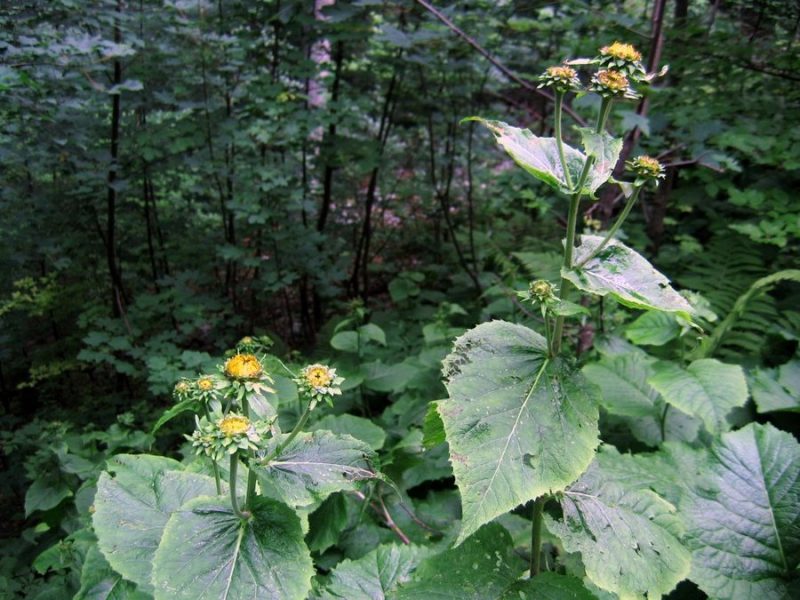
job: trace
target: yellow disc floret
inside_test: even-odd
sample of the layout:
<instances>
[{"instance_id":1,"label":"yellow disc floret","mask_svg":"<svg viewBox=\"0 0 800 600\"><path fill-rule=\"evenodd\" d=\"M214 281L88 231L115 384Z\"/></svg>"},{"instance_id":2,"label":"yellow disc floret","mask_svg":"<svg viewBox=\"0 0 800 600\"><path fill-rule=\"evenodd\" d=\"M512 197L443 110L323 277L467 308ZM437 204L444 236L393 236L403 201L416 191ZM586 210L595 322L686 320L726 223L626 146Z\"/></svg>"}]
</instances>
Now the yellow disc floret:
<instances>
[{"instance_id":1,"label":"yellow disc floret","mask_svg":"<svg viewBox=\"0 0 800 600\"><path fill-rule=\"evenodd\" d=\"M204 391L208 391L213 389L214 385L213 380L208 377L201 377L197 382L197 386L200 390Z\"/></svg>"},{"instance_id":2,"label":"yellow disc floret","mask_svg":"<svg viewBox=\"0 0 800 600\"><path fill-rule=\"evenodd\" d=\"M641 61L642 57L641 53L636 50L632 45L616 41L609 46L605 46L600 49L600 54L602 55L629 62Z\"/></svg>"},{"instance_id":3,"label":"yellow disc floret","mask_svg":"<svg viewBox=\"0 0 800 600\"><path fill-rule=\"evenodd\" d=\"M238 354L225 361L224 371L227 376L234 379L244 380L257 379L262 375L263 371L262 365L256 356L251 354Z\"/></svg>"},{"instance_id":4,"label":"yellow disc floret","mask_svg":"<svg viewBox=\"0 0 800 600\"><path fill-rule=\"evenodd\" d=\"M323 388L328 386L332 382L334 375L329 367L319 364L313 364L304 369L303 374L309 385L313 388Z\"/></svg>"},{"instance_id":5,"label":"yellow disc floret","mask_svg":"<svg viewBox=\"0 0 800 600\"><path fill-rule=\"evenodd\" d=\"M608 70L598 71L596 77L597 83L612 92L618 93L627 89L630 83L624 73L618 71Z\"/></svg>"},{"instance_id":6,"label":"yellow disc floret","mask_svg":"<svg viewBox=\"0 0 800 600\"><path fill-rule=\"evenodd\" d=\"M562 81L568 83L577 75L576 71L570 67L566 66L551 66L546 71L547 75L551 77Z\"/></svg>"},{"instance_id":7,"label":"yellow disc floret","mask_svg":"<svg viewBox=\"0 0 800 600\"><path fill-rule=\"evenodd\" d=\"M250 427L250 421L245 417L237 415L229 415L220 420L218 425L221 432L228 437L232 437L246 433Z\"/></svg>"}]
</instances>

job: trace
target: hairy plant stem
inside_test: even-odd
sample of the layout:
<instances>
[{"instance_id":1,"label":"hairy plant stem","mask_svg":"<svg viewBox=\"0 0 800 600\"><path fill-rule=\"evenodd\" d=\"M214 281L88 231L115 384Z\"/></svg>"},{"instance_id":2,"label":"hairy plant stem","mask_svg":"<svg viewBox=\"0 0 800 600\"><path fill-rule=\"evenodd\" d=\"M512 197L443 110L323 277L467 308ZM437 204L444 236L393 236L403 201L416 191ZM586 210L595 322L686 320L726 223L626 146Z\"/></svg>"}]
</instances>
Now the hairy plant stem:
<instances>
[{"instance_id":1,"label":"hairy plant stem","mask_svg":"<svg viewBox=\"0 0 800 600\"><path fill-rule=\"evenodd\" d=\"M559 299L567 298L568 289L571 284L563 275L563 271L571 268L576 236L577 215L584 186L595 160L593 156L588 156L576 186L574 188L574 193L570 199L562 272L559 288ZM558 316L556 320L550 352L551 356L560 354L565 316ZM603 98L595 131L599 134L603 132L610 112L613 100L609 98Z\"/></svg>"},{"instance_id":2,"label":"hairy plant stem","mask_svg":"<svg viewBox=\"0 0 800 600\"><path fill-rule=\"evenodd\" d=\"M217 466L217 461L213 458L211 458L212 467L214 475L217 495L221 495L222 493L221 483L218 465ZM211 416L207 405L203 402L203 407L206 419L211 423Z\"/></svg>"},{"instance_id":3,"label":"hairy plant stem","mask_svg":"<svg viewBox=\"0 0 800 600\"><path fill-rule=\"evenodd\" d=\"M276 447L268 456L261 460L261 464L267 464L281 453L283 449L287 447L304 427L311 413L317 404L317 400L311 400L308 405L305 411L293 429L284 441L276 446Z\"/></svg>"},{"instance_id":4,"label":"hairy plant stem","mask_svg":"<svg viewBox=\"0 0 800 600\"><path fill-rule=\"evenodd\" d=\"M242 520L246 520L251 515L240 510L238 502L236 486L237 482L238 462L238 453L235 453L230 456L229 480L230 496L232 509L235 515Z\"/></svg>"},{"instance_id":5,"label":"hairy plant stem","mask_svg":"<svg viewBox=\"0 0 800 600\"><path fill-rule=\"evenodd\" d=\"M566 184L568 188L572 189L572 179L566 161L562 133L562 122L563 104L565 93L556 90L555 95L554 130L555 136L559 156Z\"/></svg>"},{"instance_id":6,"label":"hairy plant stem","mask_svg":"<svg viewBox=\"0 0 800 600\"><path fill-rule=\"evenodd\" d=\"M614 236L622 224L628 216L639 195L642 186L636 186L630 197L628 199L625 206L614 224L597 248L574 267L581 268L590 260L599 254L606 246Z\"/></svg>"},{"instance_id":7,"label":"hairy plant stem","mask_svg":"<svg viewBox=\"0 0 800 600\"><path fill-rule=\"evenodd\" d=\"M252 468L252 465L255 461L255 452L251 450L249 451L248 474L245 501L245 508L249 509L251 505L251 502L255 495L256 476ZM242 399L242 412L244 417L250 419L249 401L248 400L247 393L246 391Z\"/></svg>"},{"instance_id":8,"label":"hairy plant stem","mask_svg":"<svg viewBox=\"0 0 800 600\"><path fill-rule=\"evenodd\" d=\"M531 549L530 564L530 577L534 577L540 573L540 565L542 537L543 509L549 497L545 495L538 498L534 501L532 509Z\"/></svg>"}]
</instances>

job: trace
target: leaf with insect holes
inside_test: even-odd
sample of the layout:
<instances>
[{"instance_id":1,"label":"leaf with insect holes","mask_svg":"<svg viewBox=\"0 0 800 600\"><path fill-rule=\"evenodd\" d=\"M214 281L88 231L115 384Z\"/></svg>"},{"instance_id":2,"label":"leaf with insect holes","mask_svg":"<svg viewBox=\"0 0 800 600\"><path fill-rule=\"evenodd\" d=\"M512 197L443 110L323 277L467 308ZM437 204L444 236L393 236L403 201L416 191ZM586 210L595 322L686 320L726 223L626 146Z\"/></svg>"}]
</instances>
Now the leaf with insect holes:
<instances>
[{"instance_id":1,"label":"leaf with insect holes","mask_svg":"<svg viewBox=\"0 0 800 600\"><path fill-rule=\"evenodd\" d=\"M545 520L548 530L559 538L567 552L579 553L589 579L599 588L618 595L621 600L638 600L644 596L658 598L668 593L690 573L690 554L680 541L683 531L682 524L674 506L649 489L644 489L635 482L616 480L614 462L620 455L614 452L607 453L601 451L588 471L561 495L562 519L557 521L546 514Z\"/></svg>"},{"instance_id":2,"label":"leaf with insect holes","mask_svg":"<svg viewBox=\"0 0 800 600\"><path fill-rule=\"evenodd\" d=\"M526 502L544 494L561 490L578 478L591 462L598 442L598 409L593 387L588 385L582 376L561 358L550 358L545 338L523 326L501 321L480 324L457 339L452 352L445 360L443 370L450 399L437 402L437 408L444 426L454 473L462 498L462 528L457 541L461 543L482 525Z\"/></svg>"}]
</instances>

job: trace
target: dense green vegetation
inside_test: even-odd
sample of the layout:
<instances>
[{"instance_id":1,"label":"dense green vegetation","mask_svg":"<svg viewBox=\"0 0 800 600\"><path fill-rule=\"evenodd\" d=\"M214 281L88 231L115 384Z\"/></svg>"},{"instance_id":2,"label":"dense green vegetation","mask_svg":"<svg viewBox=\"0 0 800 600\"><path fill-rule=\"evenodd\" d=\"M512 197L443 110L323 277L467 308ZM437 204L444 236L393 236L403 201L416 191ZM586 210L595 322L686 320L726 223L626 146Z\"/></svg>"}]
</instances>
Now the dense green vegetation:
<instances>
[{"instance_id":1,"label":"dense green vegetation","mask_svg":"<svg viewBox=\"0 0 800 600\"><path fill-rule=\"evenodd\" d=\"M0 272L0 390L2 396L0 597L12 599L332 598L363 599L657 598L786 599L800 597L800 309L800 201L800 5L776 0L661 0L537 2L477 0L449 3L418 0L27 0L0 6Z\"/></svg>"}]
</instances>

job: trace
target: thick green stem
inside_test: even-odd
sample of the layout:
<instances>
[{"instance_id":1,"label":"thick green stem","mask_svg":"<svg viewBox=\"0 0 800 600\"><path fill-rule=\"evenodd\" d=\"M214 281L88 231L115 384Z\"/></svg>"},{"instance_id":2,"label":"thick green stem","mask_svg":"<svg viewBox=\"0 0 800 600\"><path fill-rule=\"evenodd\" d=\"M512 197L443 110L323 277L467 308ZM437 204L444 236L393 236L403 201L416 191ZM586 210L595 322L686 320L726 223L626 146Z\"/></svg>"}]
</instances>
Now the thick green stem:
<instances>
[{"instance_id":1,"label":"thick green stem","mask_svg":"<svg viewBox=\"0 0 800 600\"><path fill-rule=\"evenodd\" d=\"M579 263L574 268L580 268L602 251L614 236L628 216L640 193L641 186L637 186L627 201L625 206L614 224L600 244L596 247L594 251L587 256Z\"/></svg>"},{"instance_id":2,"label":"thick green stem","mask_svg":"<svg viewBox=\"0 0 800 600\"><path fill-rule=\"evenodd\" d=\"M310 414L316 406L316 400L311 400L305 411L293 429L284 441L277 445L276 447L268 456L261 460L261 464L267 464L281 453L283 449L287 447L304 427L308 420Z\"/></svg>"},{"instance_id":3,"label":"thick green stem","mask_svg":"<svg viewBox=\"0 0 800 600\"><path fill-rule=\"evenodd\" d=\"M588 156L585 163L573 195L570 200L562 271L569 270L572 266L572 260L575 243L578 211L585 183L596 159L592 156ZM551 347L551 355L555 356L560 352L565 318L564 316L558 316L554 328L553 339ZM604 129L609 116L613 100L605 97L602 102L595 133L601 133ZM570 283L562 274L559 289L559 298L566 299Z\"/></svg>"},{"instance_id":4,"label":"thick green stem","mask_svg":"<svg viewBox=\"0 0 800 600\"><path fill-rule=\"evenodd\" d=\"M211 458L211 462L214 475L217 495L221 495L222 493L221 482L218 465L215 459ZM203 407L205 414L206 419L211 423L211 416L207 406L204 402Z\"/></svg>"},{"instance_id":5,"label":"thick green stem","mask_svg":"<svg viewBox=\"0 0 800 600\"><path fill-rule=\"evenodd\" d=\"M530 569L530 577L534 577L540 573L540 566L542 539L542 534L543 512L544 506L547 501L547 496L541 496L534 501L532 515L531 544Z\"/></svg>"},{"instance_id":6,"label":"thick green stem","mask_svg":"<svg viewBox=\"0 0 800 600\"><path fill-rule=\"evenodd\" d=\"M246 514L240 510L238 503L237 492L236 488L237 486L238 456L235 452L230 458L229 481L230 494L232 510L237 517L244 520L248 518L250 514Z\"/></svg>"},{"instance_id":7,"label":"thick green stem","mask_svg":"<svg viewBox=\"0 0 800 600\"><path fill-rule=\"evenodd\" d=\"M245 501L245 508L250 510L252 500L255 494L256 476L252 466L255 460L255 453L251 450L249 453L248 474ZM245 417L249 419L250 417L249 403L246 392L242 400L242 412Z\"/></svg>"},{"instance_id":8,"label":"thick green stem","mask_svg":"<svg viewBox=\"0 0 800 600\"><path fill-rule=\"evenodd\" d=\"M555 108L554 123L555 137L559 156L566 184L569 189L572 189L572 178L566 161L562 133L562 123L563 103L565 94L563 92L555 91Z\"/></svg>"}]
</instances>

